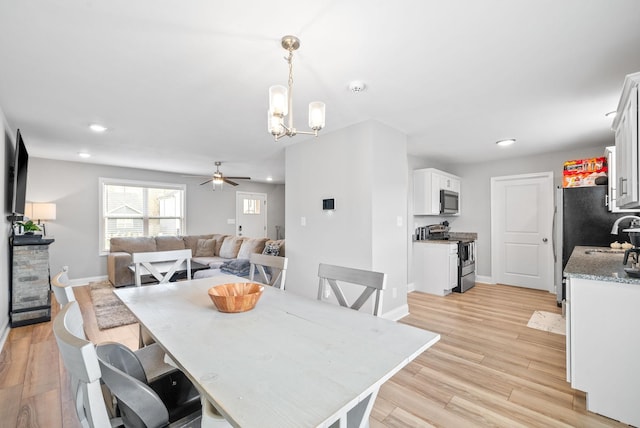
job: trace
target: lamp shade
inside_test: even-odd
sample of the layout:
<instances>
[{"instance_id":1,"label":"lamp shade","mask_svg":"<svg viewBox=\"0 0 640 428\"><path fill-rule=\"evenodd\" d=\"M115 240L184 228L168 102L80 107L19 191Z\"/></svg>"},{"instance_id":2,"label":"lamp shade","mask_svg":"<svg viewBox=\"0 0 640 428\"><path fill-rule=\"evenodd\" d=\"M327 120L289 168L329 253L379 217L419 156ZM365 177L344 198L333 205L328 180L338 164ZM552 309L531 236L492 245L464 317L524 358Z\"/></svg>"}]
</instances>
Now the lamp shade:
<instances>
[{"instance_id":1,"label":"lamp shade","mask_svg":"<svg viewBox=\"0 0 640 428\"><path fill-rule=\"evenodd\" d=\"M276 115L287 116L288 112L288 93L287 89L283 86L279 85L274 85L269 88L269 110L272 115Z\"/></svg>"},{"instance_id":2,"label":"lamp shade","mask_svg":"<svg viewBox=\"0 0 640 428\"><path fill-rule=\"evenodd\" d=\"M32 219L33 217L33 203L29 202L26 202L25 205L25 211L24 216L29 219Z\"/></svg>"},{"instance_id":3,"label":"lamp shade","mask_svg":"<svg viewBox=\"0 0 640 428\"><path fill-rule=\"evenodd\" d=\"M32 205L32 212L31 218L39 220L56 220L56 203L37 203L33 202Z\"/></svg>"},{"instance_id":4,"label":"lamp shade","mask_svg":"<svg viewBox=\"0 0 640 428\"><path fill-rule=\"evenodd\" d=\"M322 129L325 125L325 104L322 102L311 102L309 105L309 127L314 130L318 130Z\"/></svg>"}]
</instances>

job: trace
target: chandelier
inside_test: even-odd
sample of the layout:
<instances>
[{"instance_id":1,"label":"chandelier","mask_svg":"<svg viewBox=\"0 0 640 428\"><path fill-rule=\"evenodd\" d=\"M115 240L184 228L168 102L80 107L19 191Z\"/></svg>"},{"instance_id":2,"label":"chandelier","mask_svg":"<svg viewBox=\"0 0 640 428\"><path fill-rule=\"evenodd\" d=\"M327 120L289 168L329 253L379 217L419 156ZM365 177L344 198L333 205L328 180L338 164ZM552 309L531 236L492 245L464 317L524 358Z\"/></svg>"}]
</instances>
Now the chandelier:
<instances>
[{"instance_id":1,"label":"chandelier","mask_svg":"<svg viewBox=\"0 0 640 428\"><path fill-rule=\"evenodd\" d=\"M312 131L299 131L294 127L293 122L292 99L293 101L293 69L292 64L293 56L293 52L299 48L301 42L296 36L288 35L282 38L281 43L282 47L290 53L284 58L287 62L289 67L288 88L280 85L270 86L269 91L268 130L274 137L276 141L285 136L293 137L297 134L305 134L317 136L319 131L325 126L325 104L322 102L311 102L309 105L309 118L308 123ZM285 125L285 119L288 115L288 123Z\"/></svg>"}]
</instances>

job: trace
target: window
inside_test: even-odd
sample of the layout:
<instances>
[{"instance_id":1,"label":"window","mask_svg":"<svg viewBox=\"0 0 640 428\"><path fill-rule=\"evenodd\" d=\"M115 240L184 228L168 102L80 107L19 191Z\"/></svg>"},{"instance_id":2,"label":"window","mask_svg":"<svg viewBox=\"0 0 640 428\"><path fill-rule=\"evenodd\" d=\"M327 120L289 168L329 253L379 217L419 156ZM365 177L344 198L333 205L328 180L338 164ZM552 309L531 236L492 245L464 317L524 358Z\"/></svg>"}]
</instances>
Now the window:
<instances>
[{"instance_id":1,"label":"window","mask_svg":"<svg viewBox=\"0 0 640 428\"><path fill-rule=\"evenodd\" d=\"M251 214L260 215L261 200L259 199L245 199L247 198L243 199L243 214L247 214L249 215Z\"/></svg>"},{"instance_id":2,"label":"window","mask_svg":"<svg viewBox=\"0 0 640 428\"><path fill-rule=\"evenodd\" d=\"M115 237L175 236L184 235L185 212L185 185L147 182L101 178L99 182L100 202L100 254L106 254L109 250L110 238Z\"/></svg>"}]
</instances>

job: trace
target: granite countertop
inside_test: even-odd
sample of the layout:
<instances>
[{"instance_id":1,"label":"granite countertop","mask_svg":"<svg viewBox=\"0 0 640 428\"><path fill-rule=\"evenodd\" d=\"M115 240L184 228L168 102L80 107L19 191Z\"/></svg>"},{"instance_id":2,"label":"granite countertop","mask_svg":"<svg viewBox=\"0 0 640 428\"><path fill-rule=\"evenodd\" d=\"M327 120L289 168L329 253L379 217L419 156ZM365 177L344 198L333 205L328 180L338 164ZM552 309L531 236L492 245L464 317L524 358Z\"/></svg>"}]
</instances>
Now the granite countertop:
<instances>
[{"instance_id":1,"label":"granite countertop","mask_svg":"<svg viewBox=\"0 0 640 428\"><path fill-rule=\"evenodd\" d=\"M473 232L449 232L449 239L445 240L446 239L415 240L412 242L422 243L441 244L456 243L463 240L466 241L473 240L477 240L477 233Z\"/></svg>"},{"instance_id":2,"label":"granite countertop","mask_svg":"<svg viewBox=\"0 0 640 428\"><path fill-rule=\"evenodd\" d=\"M567 277L636 284L640 284L640 278L632 278L625 272L624 268L631 266L622 264L624 256L624 250L616 250L606 247L598 247L576 246L573 251L565 268L564 272Z\"/></svg>"}]
</instances>

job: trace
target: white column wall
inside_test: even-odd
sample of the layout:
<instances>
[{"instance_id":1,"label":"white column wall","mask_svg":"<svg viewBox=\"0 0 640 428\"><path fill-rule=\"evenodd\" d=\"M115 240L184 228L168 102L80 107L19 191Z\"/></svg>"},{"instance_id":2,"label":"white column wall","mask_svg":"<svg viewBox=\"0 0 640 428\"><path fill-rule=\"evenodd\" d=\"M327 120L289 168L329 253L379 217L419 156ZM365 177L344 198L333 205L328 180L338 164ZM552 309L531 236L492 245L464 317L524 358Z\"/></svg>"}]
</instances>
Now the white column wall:
<instances>
[{"instance_id":1,"label":"white column wall","mask_svg":"<svg viewBox=\"0 0 640 428\"><path fill-rule=\"evenodd\" d=\"M395 300L389 292L383 307L385 313L406 308L406 211L406 141L404 135L376 122L366 122L331 133L323 134L317 138L300 141L286 149L286 202L287 255L290 259L287 280L287 290L316 299L318 282L317 273L319 262L364 269L385 271L389 276L389 283L405 291L397 290ZM335 199L335 212L322 211L322 201L325 197ZM403 217L403 226L397 227L397 216Z\"/></svg>"},{"instance_id":2,"label":"white column wall","mask_svg":"<svg viewBox=\"0 0 640 428\"><path fill-rule=\"evenodd\" d=\"M3 142L0 154L0 165L2 165L2 173L0 173L0 187L3 191L2 203L4 206L4 213L2 217L3 229L5 232L3 235L3 241L0 245L0 351L8 334L9 312L10 274L9 262L10 260L8 239L11 233L11 222L6 219L10 213L11 202L7 200L8 196L7 188L9 179L8 163L11 163L11 157L14 150L13 133L9 128L2 110L0 108L0 138Z\"/></svg>"}]
</instances>

